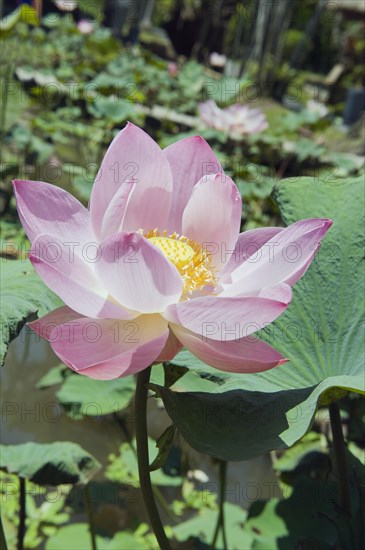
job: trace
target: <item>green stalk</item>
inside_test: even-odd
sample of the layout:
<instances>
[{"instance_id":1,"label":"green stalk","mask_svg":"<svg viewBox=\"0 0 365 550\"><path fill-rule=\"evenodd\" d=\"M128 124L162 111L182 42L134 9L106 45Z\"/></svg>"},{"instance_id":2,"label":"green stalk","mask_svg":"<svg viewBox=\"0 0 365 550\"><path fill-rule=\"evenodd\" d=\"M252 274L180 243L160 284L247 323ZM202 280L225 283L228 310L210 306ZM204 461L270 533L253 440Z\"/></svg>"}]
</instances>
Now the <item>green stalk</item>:
<instances>
[{"instance_id":1,"label":"green stalk","mask_svg":"<svg viewBox=\"0 0 365 550\"><path fill-rule=\"evenodd\" d=\"M85 485L84 489L84 493L86 508L88 519L92 550L97 550L96 539L95 521L94 514L91 497L89 491L88 485Z\"/></svg>"},{"instance_id":2,"label":"green stalk","mask_svg":"<svg viewBox=\"0 0 365 550\"><path fill-rule=\"evenodd\" d=\"M224 508L226 489L226 482L227 462L223 460L219 460L219 480L220 484L219 503L219 512L216 526L211 545L211 548L214 549L217 542L218 536L220 530L222 531L223 547L227 550L228 548L226 534L225 523Z\"/></svg>"},{"instance_id":3,"label":"green stalk","mask_svg":"<svg viewBox=\"0 0 365 550\"><path fill-rule=\"evenodd\" d=\"M137 454L138 466L140 483L142 495L153 531L159 544L161 550L171 550L171 548L163 527L155 501L150 477L147 424L146 416L147 412L148 383L150 379L151 367L150 367L137 374L137 384L135 398L135 412L136 432Z\"/></svg>"},{"instance_id":4,"label":"green stalk","mask_svg":"<svg viewBox=\"0 0 365 550\"><path fill-rule=\"evenodd\" d=\"M349 480L346 456L346 447L343 434L342 424L339 406L337 402L334 402L329 405L330 420L334 453L339 489L339 496L340 506L349 517L351 517L351 505L349 485Z\"/></svg>"},{"instance_id":5,"label":"green stalk","mask_svg":"<svg viewBox=\"0 0 365 550\"><path fill-rule=\"evenodd\" d=\"M169 517L172 521L176 523L176 516L170 508L169 505L162 494L158 487L152 484L152 488L154 495L155 499L156 499L163 510ZM131 440L131 435L128 430L122 418L119 417L117 413L114 413L114 418L119 427L121 428L132 451L135 457L137 458L137 453L136 449Z\"/></svg>"},{"instance_id":6,"label":"green stalk","mask_svg":"<svg viewBox=\"0 0 365 550\"><path fill-rule=\"evenodd\" d=\"M26 482L25 478L19 477L20 484L19 501L19 509L20 507L19 516L19 520L17 538L17 550L24 550L24 540L26 528L25 526L26 516Z\"/></svg>"}]
</instances>

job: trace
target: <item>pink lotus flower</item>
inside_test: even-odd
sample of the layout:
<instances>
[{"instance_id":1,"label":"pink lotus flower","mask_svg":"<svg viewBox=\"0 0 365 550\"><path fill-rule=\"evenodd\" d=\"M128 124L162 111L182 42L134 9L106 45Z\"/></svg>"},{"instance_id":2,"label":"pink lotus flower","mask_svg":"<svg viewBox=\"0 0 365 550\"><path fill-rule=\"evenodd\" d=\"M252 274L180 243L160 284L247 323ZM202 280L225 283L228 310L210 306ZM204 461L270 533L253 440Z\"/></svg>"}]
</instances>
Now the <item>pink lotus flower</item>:
<instances>
[{"instance_id":1,"label":"pink lotus flower","mask_svg":"<svg viewBox=\"0 0 365 550\"><path fill-rule=\"evenodd\" d=\"M93 22L87 19L82 19L77 23L77 27L80 33L85 35L90 34L93 32L94 28L94 26Z\"/></svg>"},{"instance_id":2,"label":"pink lotus flower","mask_svg":"<svg viewBox=\"0 0 365 550\"><path fill-rule=\"evenodd\" d=\"M268 124L265 115L258 109L250 109L247 105L237 104L232 105L224 109L220 109L212 99L198 105L199 114L201 119L207 126L226 133L231 137L238 139L245 135L256 134L268 128Z\"/></svg>"},{"instance_id":3,"label":"pink lotus flower","mask_svg":"<svg viewBox=\"0 0 365 550\"><path fill-rule=\"evenodd\" d=\"M162 150L144 131L129 123L113 141L105 156L94 184L88 209L66 191L48 183L16 180L14 184L19 215L32 245L29 258L44 281L66 304L29 325L38 333L49 341L55 353L73 370L96 379L110 379L136 373L154 362L172 359L182 346L213 367L232 372L254 372L269 369L286 361L278 352L251 334L274 320L287 308L292 296L291 287L305 272L312 260L322 238L331 224L328 219L306 219L285 228L256 229L239 234L242 208L240 195L233 181L225 175L215 154L201 137L186 138Z\"/></svg>"},{"instance_id":4,"label":"pink lotus flower","mask_svg":"<svg viewBox=\"0 0 365 550\"><path fill-rule=\"evenodd\" d=\"M167 69L169 76L174 77L176 77L177 76L179 72L179 68L177 63L175 62L169 62L167 66Z\"/></svg>"}]
</instances>

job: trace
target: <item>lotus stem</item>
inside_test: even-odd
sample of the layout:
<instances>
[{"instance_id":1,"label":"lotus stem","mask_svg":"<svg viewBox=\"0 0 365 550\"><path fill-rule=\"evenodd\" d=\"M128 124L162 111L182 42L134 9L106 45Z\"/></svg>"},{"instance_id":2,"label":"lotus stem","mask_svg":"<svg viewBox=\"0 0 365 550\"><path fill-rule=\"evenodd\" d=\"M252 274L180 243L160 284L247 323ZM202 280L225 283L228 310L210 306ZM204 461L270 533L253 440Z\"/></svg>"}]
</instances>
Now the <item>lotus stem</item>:
<instances>
[{"instance_id":1,"label":"lotus stem","mask_svg":"<svg viewBox=\"0 0 365 550\"><path fill-rule=\"evenodd\" d=\"M157 486L152 485L152 489L154 494L155 499L156 499L163 510L168 515L170 519L176 523L176 516L170 508L169 505L163 496L161 492ZM133 444L131 435L124 422L122 418L117 415L119 414L115 413L113 415L115 420L118 425L122 430L126 438L127 442L135 457L137 458L137 453L136 448Z\"/></svg>"},{"instance_id":2,"label":"lotus stem","mask_svg":"<svg viewBox=\"0 0 365 550\"><path fill-rule=\"evenodd\" d=\"M93 507L91 498L88 485L85 485L84 490L85 503L88 519L92 550L97 550L96 539L95 521Z\"/></svg>"},{"instance_id":3,"label":"lotus stem","mask_svg":"<svg viewBox=\"0 0 365 550\"><path fill-rule=\"evenodd\" d=\"M227 462L223 460L219 460L219 481L220 485L219 498L219 513L215 531L213 537L211 548L214 549L217 542L218 535L220 530L222 531L223 547L227 550L228 548L226 535L225 524L224 508L226 489L226 480L227 466Z\"/></svg>"},{"instance_id":4,"label":"lotus stem","mask_svg":"<svg viewBox=\"0 0 365 550\"><path fill-rule=\"evenodd\" d=\"M159 514L155 500L151 482L148 445L147 421L146 417L147 411L148 384L150 379L151 367L149 367L137 374L137 384L135 398L135 412L136 432L137 454L139 476L142 495L153 531L159 544L161 550L171 550L170 545L165 533Z\"/></svg>"},{"instance_id":5,"label":"lotus stem","mask_svg":"<svg viewBox=\"0 0 365 550\"><path fill-rule=\"evenodd\" d=\"M339 496L340 506L349 517L351 517L351 506L348 471L346 455L346 447L343 434L342 424L339 406L337 402L333 402L329 406L330 419L333 445L339 489Z\"/></svg>"},{"instance_id":6,"label":"lotus stem","mask_svg":"<svg viewBox=\"0 0 365 550\"><path fill-rule=\"evenodd\" d=\"M25 478L19 477L20 486L19 499L19 520L17 538L17 550L23 550L24 546L24 540L26 528L25 524L26 518L26 482Z\"/></svg>"}]
</instances>

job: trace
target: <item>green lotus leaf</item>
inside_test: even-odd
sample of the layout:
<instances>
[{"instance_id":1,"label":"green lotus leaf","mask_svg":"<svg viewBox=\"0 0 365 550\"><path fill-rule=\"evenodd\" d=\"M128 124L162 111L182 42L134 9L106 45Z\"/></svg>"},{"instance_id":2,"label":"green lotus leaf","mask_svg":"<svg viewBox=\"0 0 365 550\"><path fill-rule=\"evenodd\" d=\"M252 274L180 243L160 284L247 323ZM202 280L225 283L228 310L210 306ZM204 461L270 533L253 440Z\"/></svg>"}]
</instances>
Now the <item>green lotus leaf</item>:
<instances>
[{"instance_id":1,"label":"green lotus leaf","mask_svg":"<svg viewBox=\"0 0 365 550\"><path fill-rule=\"evenodd\" d=\"M285 222L289 224L303 218L326 217L333 219L333 224L309 270L295 286L293 300L286 312L274 323L259 333L260 337L275 347L291 361L264 373L242 375L223 372L210 368L184 350L173 360L173 364L190 368L188 383L182 392L178 385L184 385L185 375L170 389L156 387L164 402L168 412L182 434L191 445L200 451L227 460L243 460L271 450L290 447L308 431L318 407L339 399L349 391L365 394L365 386L363 342L364 336L364 191L362 178L327 181L304 177L282 180L274 190L274 196ZM200 379L196 386L192 372ZM206 390L201 386L206 381Z\"/></svg>"}]
</instances>

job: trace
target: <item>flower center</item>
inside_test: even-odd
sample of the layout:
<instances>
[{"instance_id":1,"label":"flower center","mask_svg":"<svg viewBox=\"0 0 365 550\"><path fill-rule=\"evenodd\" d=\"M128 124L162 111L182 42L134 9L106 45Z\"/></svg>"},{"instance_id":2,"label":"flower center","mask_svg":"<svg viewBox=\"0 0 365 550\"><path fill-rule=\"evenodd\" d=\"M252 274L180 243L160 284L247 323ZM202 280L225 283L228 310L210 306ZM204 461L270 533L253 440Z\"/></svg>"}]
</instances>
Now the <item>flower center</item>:
<instances>
[{"instance_id":1,"label":"flower center","mask_svg":"<svg viewBox=\"0 0 365 550\"><path fill-rule=\"evenodd\" d=\"M194 258L195 252L192 247L188 244L186 242L169 237L161 236L163 237L151 237L149 240L162 251L165 256L179 269L181 269L189 263Z\"/></svg>"},{"instance_id":2,"label":"flower center","mask_svg":"<svg viewBox=\"0 0 365 550\"><path fill-rule=\"evenodd\" d=\"M211 293L216 284L216 278L214 274L214 270L211 254L204 250L202 246L194 241L176 233L168 235L164 230L162 234L156 229L144 233L144 237L148 239L161 250L165 257L175 265L182 277L184 286L183 291L185 296L197 290L202 290ZM213 287L209 289L206 287Z\"/></svg>"}]
</instances>

